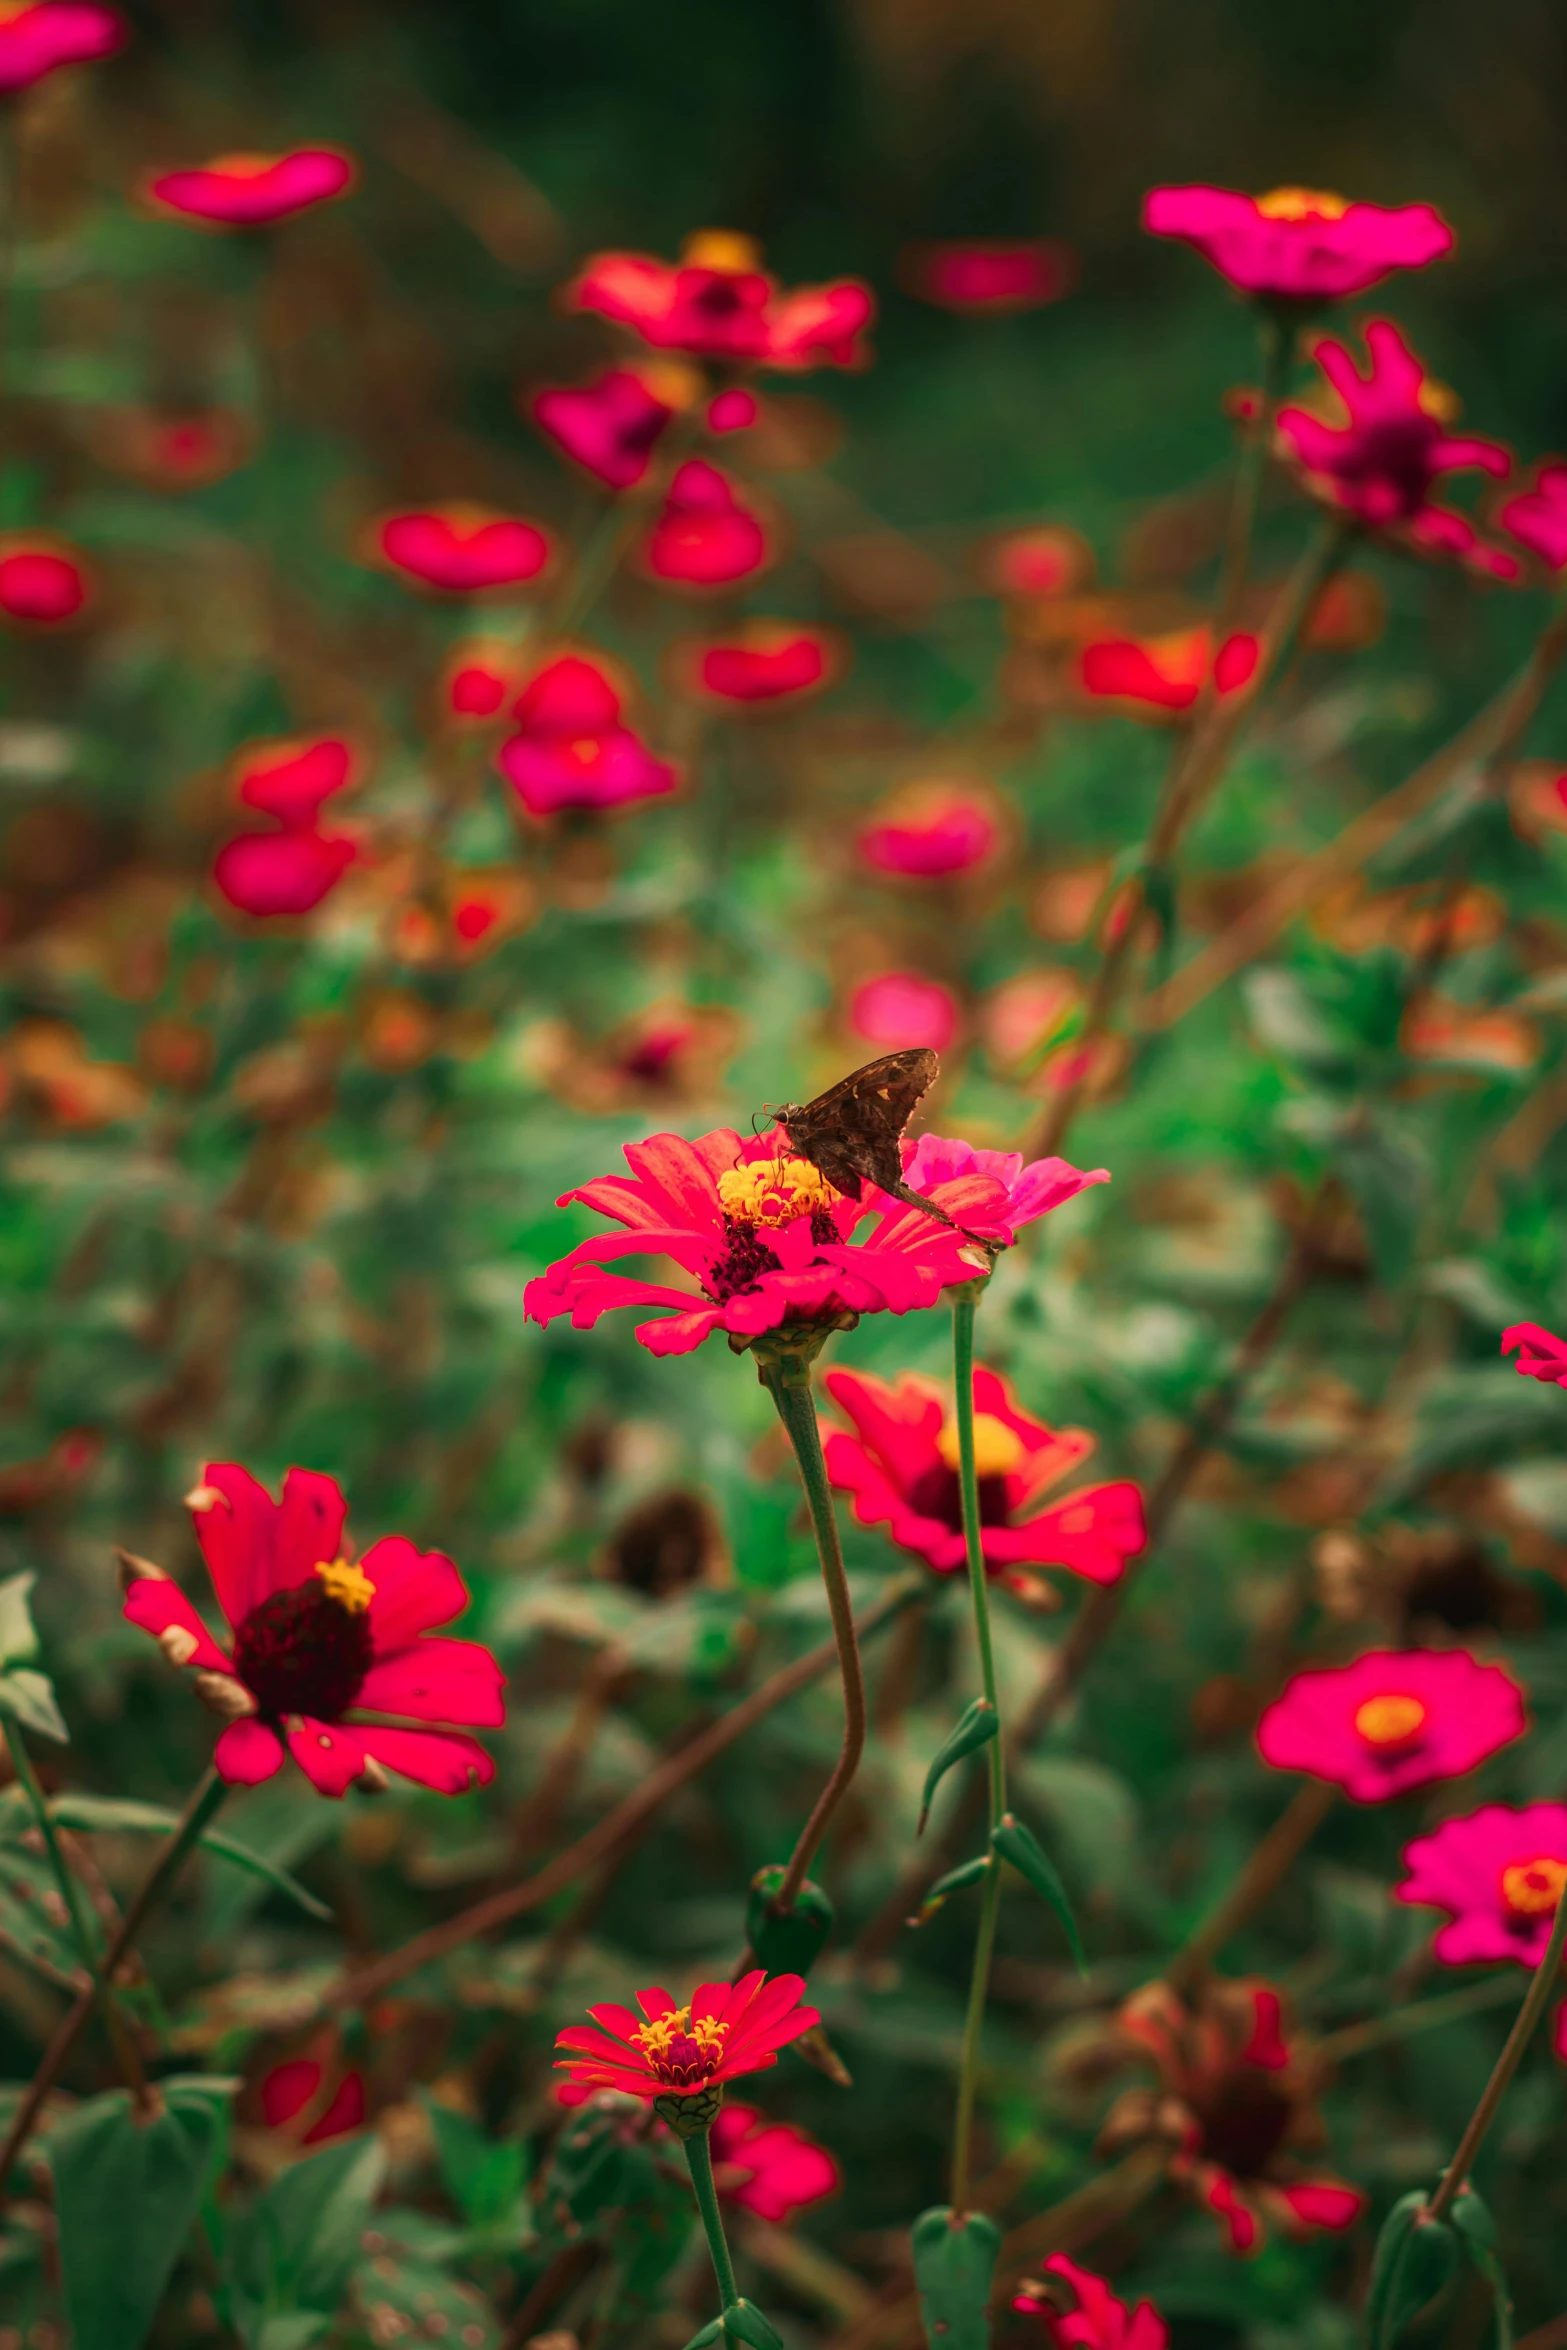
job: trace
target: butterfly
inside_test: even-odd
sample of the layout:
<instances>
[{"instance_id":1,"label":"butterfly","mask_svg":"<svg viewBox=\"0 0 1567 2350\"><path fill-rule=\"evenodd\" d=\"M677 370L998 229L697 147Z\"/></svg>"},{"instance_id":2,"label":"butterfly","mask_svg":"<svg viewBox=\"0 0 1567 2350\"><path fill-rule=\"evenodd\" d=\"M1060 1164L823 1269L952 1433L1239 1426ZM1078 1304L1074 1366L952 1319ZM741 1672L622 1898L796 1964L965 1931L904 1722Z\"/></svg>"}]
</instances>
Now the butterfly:
<instances>
[{"instance_id":1,"label":"butterfly","mask_svg":"<svg viewBox=\"0 0 1567 2350\"><path fill-rule=\"evenodd\" d=\"M811 1163L841 1194L858 1202L866 1178L887 1193L973 1238L940 1208L905 1184L900 1146L907 1125L939 1072L939 1057L933 1049L895 1051L857 1068L807 1104L787 1103L773 1112L795 1154Z\"/></svg>"}]
</instances>

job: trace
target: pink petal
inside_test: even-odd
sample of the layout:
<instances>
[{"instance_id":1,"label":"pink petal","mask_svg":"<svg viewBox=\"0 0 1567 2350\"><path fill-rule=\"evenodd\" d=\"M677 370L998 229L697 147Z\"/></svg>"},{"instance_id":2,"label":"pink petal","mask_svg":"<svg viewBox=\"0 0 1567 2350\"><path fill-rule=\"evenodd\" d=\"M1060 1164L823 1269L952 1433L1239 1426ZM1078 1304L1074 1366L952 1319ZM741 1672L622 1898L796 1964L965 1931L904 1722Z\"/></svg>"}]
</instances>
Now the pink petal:
<instances>
[{"instance_id":1,"label":"pink petal","mask_svg":"<svg viewBox=\"0 0 1567 2350\"><path fill-rule=\"evenodd\" d=\"M653 2022L676 2012L679 2003L675 2001L667 1990L657 1986L650 1986L636 1993L638 2003L646 2020Z\"/></svg>"},{"instance_id":2,"label":"pink petal","mask_svg":"<svg viewBox=\"0 0 1567 2350\"><path fill-rule=\"evenodd\" d=\"M190 1634L197 1646L187 1661L191 1666L232 1674L232 1661L215 1642L192 1603L172 1580L141 1576L128 1587L122 1611L125 1618L156 1637L171 1627Z\"/></svg>"},{"instance_id":3,"label":"pink petal","mask_svg":"<svg viewBox=\"0 0 1567 2350\"><path fill-rule=\"evenodd\" d=\"M375 1588L370 1608L370 1626L375 1657L385 1660L408 1646L418 1635L461 1615L470 1598L461 1576L451 1559L439 1551L420 1552L407 1538L394 1536L378 1539L359 1563Z\"/></svg>"},{"instance_id":4,"label":"pink petal","mask_svg":"<svg viewBox=\"0 0 1567 2350\"><path fill-rule=\"evenodd\" d=\"M458 1640L426 1638L372 1666L354 1702L356 1710L408 1715L415 1719L476 1727L497 1727L505 1721L504 1673L493 1655L479 1643Z\"/></svg>"},{"instance_id":5,"label":"pink petal","mask_svg":"<svg viewBox=\"0 0 1567 2350\"><path fill-rule=\"evenodd\" d=\"M494 1763L484 1748L476 1741L456 1733L427 1732L365 1726L356 1731L367 1754L393 1772L445 1794L462 1794L487 1783L494 1777Z\"/></svg>"},{"instance_id":6,"label":"pink petal","mask_svg":"<svg viewBox=\"0 0 1567 2350\"><path fill-rule=\"evenodd\" d=\"M367 1750L357 1730L327 1724L307 1716L287 1732L288 1751L320 1794L340 1799L363 1773Z\"/></svg>"},{"instance_id":7,"label":"pink petal","mask_svg":"<svg viewBox=\"0 0 1567 2350\"><path fill-rule=\"evenodd\" d=\"M220 1777L230 1784L253 1785L269 1779L281 1768L284 1758L283 1746L273 1730L252 1717L235 1721L224 1729L216 1744L213 1760Z\"/></svg>"}]
</instances>

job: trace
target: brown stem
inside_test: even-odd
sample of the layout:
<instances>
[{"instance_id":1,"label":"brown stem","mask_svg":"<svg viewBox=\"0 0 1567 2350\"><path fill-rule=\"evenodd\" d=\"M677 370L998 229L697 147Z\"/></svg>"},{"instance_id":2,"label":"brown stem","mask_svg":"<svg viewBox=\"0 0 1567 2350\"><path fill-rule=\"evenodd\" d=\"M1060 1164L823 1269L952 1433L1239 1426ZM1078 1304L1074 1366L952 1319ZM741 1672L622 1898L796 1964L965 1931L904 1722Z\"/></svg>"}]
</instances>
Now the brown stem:
<instances>
[{"instance_id":1,"label":"brown stem","mask_svg":"<svg viewBox=\"0 0 1567 2350\"><path fill-rule=\"evenodd\" d=\"M1234 1884L1177 1954L1166 1971L1166 1982L1179 1991L1195 1985L1230 1938L1268 1899L1287 1874L1332 1807L1336 1790L1322 1781L1307 1779L1256 1847Z\"/></svg>"},{"instance_id":2,"label":"brown stem","mask_svg":"<svg viewBox=\"0 0 1567 2350\"><path fill-rule=\"evenodd\" d=\"M1434 2221L1445 2221L1479 2152L1552 1991L1559 1985L1564 1944L1567 1940L1567 1899L1559 1899L1549 1941L1527 1990L1516 2019L1452 2159L1427 2205L1427 2216Z\"/></svg>"},{"instance_id":3,"label":"brown stem","mask_svg":"<svg viewBox=\"0 0 1567 2350\"><path fill-rule=\"evenodd\" d=\"M610 1856L615 1848L653 1818L663 1804L776 1707L826 1673L838 1659L837 1642L831 1640L774 1674L750 1695L651 1773L645 1782L535 1877L480 1901L363 1968L346 1975L322 1994L322 2013L363 2006L414 1971L516 1917L531 1913ZM922 1577L911 1576L892 1585L860 1619L858 1631L863 1638L898 1612L922 1587Z\"/></svg>"},{"instance_id":4,"label":"brown stem","mask_svg":"<svg viewBox=\"0 0 1567 2350\"><path fill-rule=\"evenodd\" d=\"M591 2269L598 2250L597 2244L579 2242L567 2246L555 2254L527 2292L502 2337L500 2350L522 2350L522 2346L540 2329L541 2322Z\"/></svg>"},{"instance_id":5,"label":"brown stem","mask_svg":"<svg viewBox=\"0 0 1567 2350\"><path fill-rule=\"evenodd\" d=\"M552 1837L612 1701L616 1687L626 1674L629 1654L623 1646L611 1642L592 1657L583 1676L566 1729L545 1762L532 1798L513 1831L513 1858L519 1864L530 1860Z\"/></svg>"}]
</instances>

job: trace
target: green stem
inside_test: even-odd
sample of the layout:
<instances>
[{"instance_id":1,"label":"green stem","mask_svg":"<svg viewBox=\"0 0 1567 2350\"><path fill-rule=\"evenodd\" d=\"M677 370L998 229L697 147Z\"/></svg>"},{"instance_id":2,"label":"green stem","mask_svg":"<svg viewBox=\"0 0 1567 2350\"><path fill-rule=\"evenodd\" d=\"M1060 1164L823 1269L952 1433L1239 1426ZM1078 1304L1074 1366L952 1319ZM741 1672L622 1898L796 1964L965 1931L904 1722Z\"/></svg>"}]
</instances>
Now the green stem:
<instances>
[{"instance_id":1,"label":"green stem","mask_svg":"<svg viewBox=\"0 0 1567 2350\"><path fill-rule=\"evenodd\" d=\"M867 1716L865 1685L830 1484L827 1475L811 1388L809 1358L800 1353L781 1350L758 1361L759 1375L771 1393L793 1449L806 1492L837 1648L845 1707L844 1735L839 1758L799 1837L772 1906L780 1914L792 1908L813 1859L857 1771L865 1743Z\"/></svg>"},{"instance_id":2,"label":"green stem","mask_svg":"<svg viewBox=\"0 0 1567 2350\"><path fill-rule=\"evenodd\" d=\"M96 1964L91 1929L82 1903L80 1886L66 1861L57 1830L19 1725L8 1716L3 1724L16 1778L26 1797L44 1841L60 1895L69 1915L73 1937L82 1966L90 1974Z\"/></svg>"},{"instance_id":3,"label":"green stem","mask_svg":"<svg viewBox=\"0 0 1567 2350\"><path fill-rule=\"evenodd\" d=\"M983 1280L957 1288L952 1292L955 1404L965 1550L983 1696L998 1716L998 1728L986 1747L990 1832L995 1832L1007 1809L1005 1749L1000 1729L998 1696L980 1515L974 1432L973 1383L975 1322ZM993 1851L983 1887L965 2023L954 2132L951 2205L959 2215L968 2210L972 2160L972 2142L982 2033L999 1908L1002 1872Z\"/></svg>"},{"instance_id":4,"label":"green stem","mask_svg":"<svg viewBox=\"0 0 1567 2350\"><path fill-rule=\"evenodd\" d=\"M1514 2024L1450 2163L1428 2203L1427 2214L1431 2220L1445 2220L1471 2169L1551 1993L1559 1981L1563 1948L1567 1941L1567 1898L1559 1898L1549 1942L1527 1991Z\"/></svg>"},{"instance_id":5,"label":"green stem","mask_svg":"<svg viewBox=\"0 0 1567 2350\"><path fill-rule=\"evenodd\" d=\"M109 1990L149 1911L170 1882L212 1818L227 1791L226 1783L210 1769L198 1784L177 1824L123 1915L95 1975L61 2021L14 2116L0 2152L0 2195L4 2190L12 2168L49 2093L91 2017L101 1995Z\"/></svg>"},{"instance_id":6,"label":"green stem","mask_svg":"<svg viewBox=\"0 0 1567 2350\"><path fill-rule=\"evenodd\" d=\"M1260 406L1242 441L1227 520L1214 628L1215 650L1229 632L1238 613L1247 583L1252 541L1276 414L1282 398L1289 364L1290 343L1279 317L1261 308L1258 313L1258 336L1262 378Z\"/></svg>"},{"instance_id":7,"label":"green stem","mask_svg":"<svg viewBox=\"0 0 1567 2350\"><path fill-rule=\"evenodd\" d=\"M686 2157L711 2256L723 2311L733 2307L739 2297L721 2215L713 2174L708 2133L703 2131L684 2140ZM730 2339L726 2328L725 2339Z\"/></svg>"}]
</instances>

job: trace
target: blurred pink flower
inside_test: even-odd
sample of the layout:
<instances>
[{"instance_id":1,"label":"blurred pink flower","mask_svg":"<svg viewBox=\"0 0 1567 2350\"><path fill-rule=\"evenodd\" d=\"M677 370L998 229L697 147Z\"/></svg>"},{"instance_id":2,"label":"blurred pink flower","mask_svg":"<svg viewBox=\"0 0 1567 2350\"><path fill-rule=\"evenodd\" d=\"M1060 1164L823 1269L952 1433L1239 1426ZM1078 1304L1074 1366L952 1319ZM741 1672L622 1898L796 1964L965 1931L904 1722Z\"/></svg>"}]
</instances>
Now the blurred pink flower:
<instances>
[{"instance_id":1,"label":"blurred pink flower","mask_svg":"<svg viewBox=\"0 0 1567 2350\"><path fill-rule=\"evenodd\" d=\"M277 1501L242 1466L210 1463L187 1501L217 1598L234 1638L227 1654L177 1583L159 1571L132 1576L123 1615L154 1636L170 1661L203 1676L203 1693L228 1720L213 1757L220 1775L232 1784L252 1785L275 1775L288 1751L319 1792L336 1798L383 1767L444 1793L459 1793L494 1776L485 1750L453 1725L494 1728L505 1720L504 1675L494 1656L478 1642L424 1636L464 1611L468 1593L453 1562L441 1552L420 1552L403 1537L383 1537L354 1565L344 1545L346 1499L331 1477L291 1467ZM347 1719L360 1708L444 1727L418 1730Z\"/></svg>"},{"instance_id":2,"label":"blurred pink flower","mask_svg":"<svg viewBox=\"0 0 1567 2350\"><path fill-rule=\"evenodd\" d=\"M527 520L495 513L484 507L458 502L437 508L394 515L381 522L374 539L376 553L393 568L428 588L459 595L475 594L521 584L536 578L549 561L551 550L546 532Z\"/></svg>"},{"instance_id":3,"label":"blurred pink flower","mask_svg":"<svg viewBox=\"0 0 1567 2350\"><path fill-rule=\"evenodd\" d=\"M1461 1776L1527 1729L1524 1693L1502 1665L1482 1664L1464 1650L1369 1651L1347 1665L1298 1673L1263 1714L1257 1728L1257 1745L1264 1760L1277 1769L1302 1771L1340 1786L1355 1801L1373 1804L1441 1779Z\"/></svg>"},{"instance_id":4,"label":"blurred pink flower","mask_svg":"<svg viewBox=\"0 0 1567 2350\"><path fill-rule=\"evenodd\" d=\"M1567 1387L1567 1342L1536 1324L1524 1323L1509 1327L1503 1334L1500 1348L1504 1354L1517 1350L1519 1358L1515 1366L1520 1375Z\"/></svg>"},{"instance_id":5,"label":"blurred pink flower","mask_svg":"<svg viewBox=\"0 0 1567 2350\"><path fill-rule=\"evenodd\" d=\"M666 794L676 786L675 767L657 758L623 720L624 696L602 665L570 653L540 669L513 705L512 716L518 730L499 747L495 762L531 815L542 816L567 807L604 808Z\"/></svg>"},{"instance_id":6,"label":"blurred pink flower","mask_svg":"<svg viewBox=\"0 0 1567 2350\"><path fill-rule=\"evenodd\" d=\"M771 552L768 535L758 517L744 504L724 472L702 460L693 458L677 469L647 540L642 558L649 573L657 580L707 588L727 585L757 572L768 560Z\"/></svg>"},{"instance_id":7,"label":"blurred pink flower","mask_svg":"<svg viewBox=\"0 0 1567 2350\"><path fill-rule=\"evenodd\" d=\"M450 655L443 675L442 698L449 717L461 723L483 724L498 718L506 703L519 692L527 679L529 654L526 647L498 637L468 639L457 645Z\"/></svg>"},{"instance_id":8,"label":"blurred pink flower","mask_svg":"<svg viewBox=\"0 0 1567 2350\"><path fill-rule=\"evenodd\" d=\"M1177 713L1192 708L1197 701L1208 670L1212 632L1203 626L1142 640L1113 638L1091 643L1082 650L1079 675L1083 690L1091 696L1132 700ZM1220 698L1244 688L1254 675L1260 650L1258 638L1247 633L1228 636L1213 660L1213 686Z\"/></svg>"},{"instance_id":9,"label":"blurred pink flower","mask_svg":"<svg viewBox=\"0 0 1567 2350\"><path fill-rule=\"evenodd\" d=\"M662 398L644 373L624 367L608 368L583 386L546 388L532 399L529 410L536 424L566 455L612 489L631 489L645 477L658 439L676 412L674 404Z\"/></svg>"},{"instance_id":10,"label":"blurred pink flower","mask_svg":"<svg viewBox=\"0 0 1567 2350\"><path fill-rule=\"evenodd\" d=\"M709 2148L720 2197L776 2225L838 2192L843 2182L840 2167L831 2153L794 2124L775 2121L750 2105L724 2104L709 2132Z\"/></svg>"},{"instance_id":11,"label":"blurred pink flower","mask_svg":"<svg viewBox=\"0 0 1567 2350\"><path fill-rule=\"evenodd\" d=\"M358 851L351 838L324 834L318 829L322 804L352 782L357 758L352 745L340 737L293 739L251 745L235 761L236 796L242 804L274 817L283 828L280 832L240 834L218 850L213 877L222 895L239 910L260 917L296 916L310 911L329 893L354 861Z\"/></svg>"},{"instance_id":12,"label":"blurred pink flower","mask_svg":"<svg viewBox=\"0 0 1567 2350\"><path fill-rule=\"evenodd\" d=\"M85 560L63 542L34 533L12 533L0 538L0 616L38 628L57 627L75 618L86 606L92 590Z\"/></svg>"},{"instance_id":13,"label":"blurred pink flower","mask_svg":"<svg viewBox=\"0 0 1567 2350\"><path fill-rule=\"evenodd\" d=\"M902 273L911 290L927 302L953 311L995 314L1013 313L1049 304L1070 291L1075 275L1075 256L1070 247L1053 239L949 240L913 248L906 254Z\"/></svg>"},{"instance_id":14,"label":"blurred pink flower","mask_svg":"<svg viewBox=\"0 0 1567 2350\"><path fill-rule=\"evenodd\" d=\"M1402 1857L1411 1874L1393 1890L1401 1902L1447 1910L1453 1921L1436 1932L1433 1948L1439 1960L1454 1965L1510 1960L1533 1969L1543 1957L1558 1903L1567 1884L1567 1804L1540 1801L1525 1807L1487 1805L1467 1816L1445 1820L1432 1834L1411 1841Z\"/></svg>"},{"instance_id":15,"label":"blurred pink flower","mask_svg":"<svg viewBox=\"0 0 1567 2350\"><path fill-rule=\"evenodd\" d=\"M1453 233L1432 206L1419 204L1390 209L1304 188L1281 188L1261 197L1201 184L1155 188L1146 196L1142 224L1151 233L1192 244L1238 291L1267 299L1319 304L1363 292L1397 268L1420 268L1452 251Z\"/></svg>"},{"instance_id":16,"label":"blurred pink flower","mask_svg":"<svg viewBox=\"0 0 1567 2350\"><path fill-rule=\"evenodd\" d=\"M316 2059L301 2057L274 2066L262 2080L260 2093L263 2117L269 2129L282 2129L320 2096L326 2068ZM352 2068L344 2073L320 2116L296 2139L301 2147L319 2144L363 2128L366 2117L366 2091L363 2075Z\"/></svg>"},{"instance_id":17,"label":"blurred pink flower","mask_svg":"<svg viewBox=\"0 0 1567 2350\"><path fill-rule=\"evenodd\" d=\"M722 1128L692 1141L664 1133L624 1148L630 1175L600 1177L561 1196L561 1207L580 1201L628 1229L587 1239L527 1285L523 1302L527 1317L545 1324L569 1313L575 1328L591 1328L607 1310L645 1305L670 1306L672 1314L640 1325L634 1335L653 1354L688 1353L719 1329L744 1344L788 1322L845 1326L867 1311L907 1311L932 1303L947 1284L976 1277L978 1250L921 1210L894 1202L869 1183L860 1202L846 1200L808 1161L795 1157L781 1128L755 1139ZM956 1222L984 1237L1007 1238L1005 1189L994 1178L976 1174L933 1187L928 1196ZM605 1264L627 1254L670 1258L699 1285L686 1288L608 1272Z\"/></svg>"},{"instance_id":18,"label":"blurred pink flower","mask_svg":"<svg viewBox=\"0 0 1567 2350\"><path fill-rule=\"evenodd\" d=\"M987 1572L1014 1581L1020 1567L1061 1567L1102 1585L1115 1582L1145 1542L1140 1489L1125 1481L1080 1488L1049 1509L1039 1508L1045 1494L1093 1453L1094 1438L1078 1429L1056 1432L1021 1409L1008 1382L992 1369L977 1367L974 1378L975 1430L983 1551ZM830 1482L854 1496L854 1515L864 1525L886 1525L890 1539L941 1574L958 1573L965 1564L956 1425L940 1385L916 1373L904 1373L892 1384L868 1374L833 1368L824 1375L828 1395L853 1423L854 1435L832 1430L824 1440ZM1054 1162L1072 1181L1057 1187L1057 1205L1094 1178Z\"/></svg>"},{"instance_id":19,"label":"blurred pink flower","mask_svg":"<svg viewBox=\"0 0 1567 2350\"><path fill-rule=\"evenodd\" d=\"M281 155L233 154L217 158L207 165L156 173L145 182L145 192L156 208L213 228L263 228L350 191L357 172L352 158L337 148L299 148Z\"/></svg>"},{"instance_id":20,"label":"blurred pink flower","mask_svg":"<svg viewBox=\"0 0 1567 2350\"><path fill-rule=\"evenodd\" d=\"M274 816L291 829L313 825L325 800L350 786L358 761L354 746L344 737L288 738L249 745L233 763L238 797L242 803Z\"/></svg>"},{"instance_id":21,"label":"blurred pink flower","mask_svg":"<svg viewBox=\"0 0 1567 2350\"><path fill-rule=\"evenodd\" d=\"M827 684L834 666L835 641L824 632L802 624L754 621L735 639L709 643L696 649L694 680L702 692L720 700L744 704L759 704L795 697Z\"/></svg>"},{"instance_id":22,"label":"blurred pink flower","mask_svg":"<svg viewBox=\"0 0 1567 2350\"><path fill-rule=\"evenodd\" d=\"M1567 463L1554 459L1538 466L1533 489L1520 493L1502 505L1498 518L1502 528L1556 572L1567 566Z\"/></svg>"},{"instance_id":23,"label":"blurred pink flower","mask_svg":"<svg viewBox=\"0 0 1567 2350\"><path fill-rule=\"evenodd\" d=\"M1467 518L1430 502L1432 489L1448 472L1475 469L1499 476L1509 471L1509 453L1494 441L1449 435L1444 418L1449 402L1391 321L1373 320L1365 329L1368 371L1362 376L1348 347L1327 337L1318 340L1313 354L1346 415L1343 424L1329 423L1306 407L1281 408L1277 428L1320 495L1368 528L1400 528L1420 550L1459 556L1502 577L1516 575L1516 559L1484 546Z\"/></svg>"},{"instance_id":24,"label":"blurred pink flower","mask_svg":"<svg viewBox=\"0 0 1567 2350\"><path fill-rule=\"evenodd\" d=\"M989 859L999 842L1000 830L993 804L983 792L960 782L932 781L909 786L891 795L857 834L856 846L862 861L881 871L922 878L943 877L971 869Z\"/></svg>"},{"instance_id":25,"label":"blurred pink flower","mask_svg":"<svg viewBox=\"0 0 1567 2350\"><path fill-rule=\"evenodd\" d=\"M1055 2253L1043 2263L1043 2276L1058 2278L1069 2287L1075 2305L1064 2313L1050 2294L1027 2281L1012 2300L1011 2307L1020 2315L1038 2317L1054 2350L1166 2350L1168 2327L1150 2300L1144 2299L1133 2309L1119 2299L1103 2279L1077 2266L1065 2254Z\"/></svg>"},{"instance_id":26,"label":"blurred pink flower","mask_svg":"<svg viewBox=\"0 0 1567 2350\"><path fill-rule=\"evenodd\" d=\"M126 39L127 27L116 10L84 0L13 0L0 11L0 95L24 89L62 66L97 60L116 51Z\"/></svg>"},{"instance_id":27,"label":"blurred pink flower","mask_svg":"<svg viewBox=\"0 0 1567 2350\"><path fill-rule=\"evenodd\" d=\"M914 972L888 972L866 980L852 990L847 1005L847 1025L854 1035L887 1051L927 1046L941 1052L951 1044L959 1028L959 1009L956 997L941 983Z\"/></svg>"},{"instance_id":28,"label":"blurred pink flower","mask_svg":"<svg viewBox=\"0 0 1567 2350\"><path fill-rule=\"evenodd\" d=\"M709 404L706 414L706 423L711 433L723 434L750 429L756 422L759 412L759 404L754 394L742 387L735 386L718 393Z\"/></svg>"},{"instance_id":29,"label":"blurred pink flower","mask_svg":"<svg viewBox=\"0 0 1567 2350\"><path fill-rule=\"evenodd\" d=\"M861 339L875 312L869 289L853 279L784 292L760 264L760 251L751 239L726 231L700 231L688 240L679 264L671 265L641 253L609 252L594 256L568 292L570 306L592 310L630 328L655 348L680 351L699 357L802 370L825 364L854 367L864 359Z\"/></svg>"}]
</instances>

